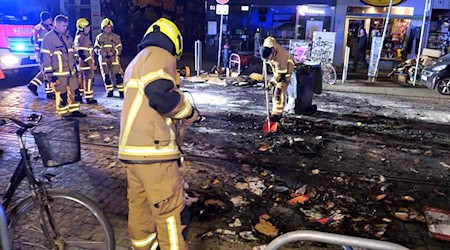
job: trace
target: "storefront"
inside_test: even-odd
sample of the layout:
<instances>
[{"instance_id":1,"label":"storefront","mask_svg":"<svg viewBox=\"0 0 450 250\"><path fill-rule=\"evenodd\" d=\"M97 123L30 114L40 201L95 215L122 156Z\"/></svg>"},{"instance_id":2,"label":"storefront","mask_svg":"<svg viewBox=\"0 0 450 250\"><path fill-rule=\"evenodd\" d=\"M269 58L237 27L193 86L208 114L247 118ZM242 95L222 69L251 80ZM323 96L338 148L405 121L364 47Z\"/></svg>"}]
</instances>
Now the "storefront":
<instances>
[{"instance_id":1,"label":"storefront","mask_svg":"<svg viewBox=\"0 0 450 250\"><path fill-rule=\"evenodd\" d=\"M385 19L387 14L389 1L386 0L383 7L382 1L371 1L367 0L363 1L341 0L337 0L335 16L336 46L334 61L334 65L341 65L344 60L344 53L346 45L350 47L351 57L356 54L357 35L360 28L366 29L368 40L368 46L367 55L370 55L372 37L381 36ZM395 64L408 58L415 57L418 46L425 2L422 0L395 0L396 5L392 9L391 15L386 32L386 37L383 43L382 51L379 68L389 70ZM374 6L367 3L381 3L382 6Z\"/></svg>"},{"instance_id":2,"label":"storefront","mask_svg":"<svg viewBox=\"0 0 450 250\"><path fill-rule=\"evenodd\" d=\"M427 42L427 48L439 50L441 51L442 55L450 53L450 28L449 30L450 22L450 0L442 0L438 1L433 1L432 6L431 22L430 26L430 30Z\"/></svg>"},{"instance_id":3,"label":"storefront","mask_svg":"<svg viewBox=\"0 0 450 250\"><path fill-rule=\"evenodd\" d=\"M231 0L229 3L229 15L224 17L223 36L231 45L233 51L255 51L255 38L262 40L268 35L274 36L283 46L288 47L290 39L307 39L316 30L324 31L322 30L332 31L334 28L334 8L336 0L300 0L294 1L272 0L243 0L238 2ZM207 0L207 19L205 45L207 58L213 60L217 57L218 37L220 18L215 12L217 2L214 0Z\"/></svg>"}]
</instances>

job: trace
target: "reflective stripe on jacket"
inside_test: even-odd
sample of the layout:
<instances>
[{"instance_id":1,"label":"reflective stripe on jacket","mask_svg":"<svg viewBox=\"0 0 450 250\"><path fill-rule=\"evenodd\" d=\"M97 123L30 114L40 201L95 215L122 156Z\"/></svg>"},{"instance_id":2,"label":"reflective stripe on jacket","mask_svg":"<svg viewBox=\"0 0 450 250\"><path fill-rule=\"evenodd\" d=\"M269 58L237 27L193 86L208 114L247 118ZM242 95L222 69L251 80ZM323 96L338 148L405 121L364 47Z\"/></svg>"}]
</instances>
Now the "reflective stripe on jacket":
<instances>
[{"instance_id":1,"label":"reflective stripe on jacket","mask_svg":"<svg viewBox=\"0 0 450 250\"><path fill-rule=\"evenodd\" d=\"M79 32L75 37L74 43L74 47L80 58L80 69L83 70L90 70L89 65L94 64L93 51L93 45L90 39L88 34L86 34L83 32Z\"/></svg>"},{"instance_id":2,"label":"reflective stripe on jacket","mask_svg":"<svg viewBox=\"0 0 450 250\"><path fill-rule=\"evenodd\" d=\"M107 61L107 56L109 52L113 52L113 64L118 64L119 62L119 57L122 51L122 45L120 36L112 32L110 33L103 32L98 35L97 35L94 46L95 51L99 56L99 60Z\"/></svg>"}]
</instances>

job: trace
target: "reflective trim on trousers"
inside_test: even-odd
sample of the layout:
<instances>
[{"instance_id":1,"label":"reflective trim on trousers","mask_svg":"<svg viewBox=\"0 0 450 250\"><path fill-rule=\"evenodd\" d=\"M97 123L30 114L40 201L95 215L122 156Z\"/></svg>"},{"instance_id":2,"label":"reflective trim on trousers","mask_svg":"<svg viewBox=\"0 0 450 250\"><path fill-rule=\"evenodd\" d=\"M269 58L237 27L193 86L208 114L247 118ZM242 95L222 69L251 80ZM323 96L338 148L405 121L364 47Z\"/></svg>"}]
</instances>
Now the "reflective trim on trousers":
<instances>
[{"instance_id":1,"label":"reflective trim on trousers","mask_svg":"<svg viewBox=\"0 0 450 250\"><path fill-rule=\"evenodd\" d=\"M29 82L32 84L38 87L39 87L43 84L42 83L38 78L34 78Z\"/></svg>"},{"instance_id":2,"label":"reflective trim on trousers","mask_svg":"<svg viewBox=\"0 0 450 250\"><path fill-rule=\"evenodd\" d=\"M80 103L75 103L67 105L69 106L68 109L69 107L69 112L73 112L81 110L80 109Z\"/></svg>"},{"instance_id":3,"label":"reflective trim on trousers","mask_svg":"<svg viewBox=\"0 0 450 250\"><path fill-rule=\"evenodd\" d=\"M177 229L176 220L174 216L172 216L166 219L166 220L168 231L170 246L170 250L179 250L179 244L177 234Z\"/></svg>"},{"instance_id":4,"label":"reflective trim on trousers","mask_svg":"<svg viewBox=\"0 0 450 250\"><path fill-rule=\"evenodd\" d=\"M151 233L147 238L139 240L131 238L130 240L133 247L142 248L143 248L150 245L156 238L156 233Z\"/></svg>"}]
</instances>

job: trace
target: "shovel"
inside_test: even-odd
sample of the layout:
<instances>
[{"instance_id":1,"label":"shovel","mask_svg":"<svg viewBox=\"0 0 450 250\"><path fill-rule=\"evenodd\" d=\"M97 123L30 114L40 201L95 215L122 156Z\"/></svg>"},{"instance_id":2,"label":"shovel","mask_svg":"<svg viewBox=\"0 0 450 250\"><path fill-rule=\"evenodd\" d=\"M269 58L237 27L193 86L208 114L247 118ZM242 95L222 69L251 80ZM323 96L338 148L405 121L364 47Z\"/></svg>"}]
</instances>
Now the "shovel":
<instances>
[{"instance_id":1,"label":"shovel","mask_svg":"<svg viewBox=\"0 0 450 250\"><path fill-rule=\"evenodd\" d=\"M263 74L264 78L265 94L266 108L267 116L267 120L263 123L262 132L266 134L272 132L276 132L277 130L277 123L275 122L271 122L270 119L270 112L269 95L269 91L267 77L267 67L266 62L267 61L263 60Z\"/></svg>"}]
</instances>

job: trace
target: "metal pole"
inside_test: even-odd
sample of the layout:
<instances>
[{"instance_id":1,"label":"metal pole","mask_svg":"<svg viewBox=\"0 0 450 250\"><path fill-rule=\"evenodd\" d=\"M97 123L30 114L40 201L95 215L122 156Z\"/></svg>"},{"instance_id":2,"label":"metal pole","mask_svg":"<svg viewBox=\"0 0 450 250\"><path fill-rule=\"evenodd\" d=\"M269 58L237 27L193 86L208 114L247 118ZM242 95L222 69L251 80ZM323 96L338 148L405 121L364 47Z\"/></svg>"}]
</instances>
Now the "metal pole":
<instances>
[{"instance_id":1,"label":"metal pole","mask_svg":"<svg viewBox=\"0 0 450 250\"><path fill-rule=\"evenodd\" d=\"M292 242L301 241L310 241L326 243L337 245L358 247L366 249L385 250L407 250L409 249L400 245L393 243L382 241L362 238L344 235L314 231L310 230L301 230L287 233L278 237L271 242L270 243L265 250L277 250L282 246Z\"/></svg>"},{"instance_id":2,"label":"metal pole","mask_svg":"<svg viewBox=\"0 0 450 250\"><path fill-rule=\"evenodd\" d=\"M390 0L388 11L384 26L382 38L381 45L380 49L379 47L378 55L375 61L375 75L371 77L373 77L374 80L378 74L378 70L379 62L381 55L385 38L390 16L392 8L393 2L393 0Z\"/></svg>"},{"instance_id":3,"label":"metal pole","mask_svg":"<svg viewBox=\"0 0 450 250\"><path fill-rule=\"evenodd\" d=\"M197 76L199 76L202 68L202 43L200 40L196 40L198 41L195 41L195 47L194 45L195 51L195 69L197 72Z\"/></svg>"},{"instance_id":4,"label":"metal pole","mask_svg":"<svg viewBox=\"0 0 450 250\"><path fill-rule=\"evenodd\" d=\"M422 23L421 33L420 36L418 53L416 59L416 63L414 77L413 86L417 85L416 84L418 70L422 48L423 37L425 28L426 17L427 13L430 8L431 0L425 0L425 5Z\"/></svg>"},{"instance_id":5,"label":"metal pole","mask_svg":"<svg viewBox=\"0 0 450 250\"><path fill-rule=\"evenodd\" d=\"M220 22L219 34L219 38L218 55L217 67L219 70L221 55L222 38L223 28L223 15L221 15Z\"/></svg>"}]
</instances>

